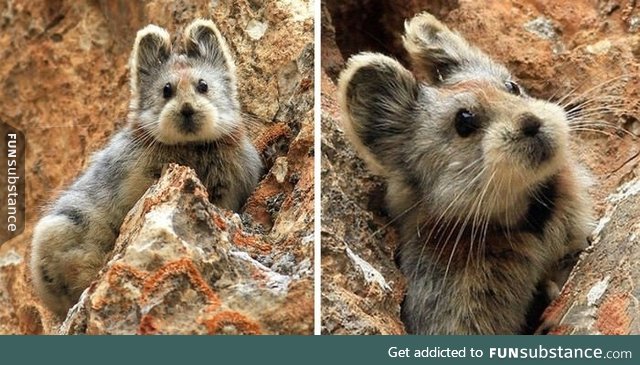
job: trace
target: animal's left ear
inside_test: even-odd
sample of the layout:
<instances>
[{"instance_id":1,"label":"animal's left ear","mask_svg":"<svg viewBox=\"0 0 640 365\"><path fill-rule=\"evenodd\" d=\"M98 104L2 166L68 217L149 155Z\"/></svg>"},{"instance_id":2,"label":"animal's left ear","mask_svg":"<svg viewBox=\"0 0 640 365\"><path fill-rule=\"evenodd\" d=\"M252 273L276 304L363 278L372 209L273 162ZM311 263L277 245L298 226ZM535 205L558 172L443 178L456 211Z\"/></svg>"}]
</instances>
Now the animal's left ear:
<instances>
[{"instance_id":1,"label":"animal's left ear","mask_svg":"<svg viewBox=\"0 0 640 365\"><path fill-rule=\"evenodd\" d=\"M405 23L405 34L403 38L403 44L411 59L415 71L426 76L432 84L437 85L459 72L471 72L475 75L483 73L500 78L506 78L509 74L503 67L495 63L485 54L477 48L472 46L459 34L451 30L429 13L421 13Z\"/></svg>"},{"instance_id":2,"label":"animal's left ear","mask_svg":"<svg viewBox=\"0 0 640 365\"><path fill-rule=\"evenodd\" d=\"M171 46L170 35L164 28L151 24L138 31L129 62L131 83L132 97L137 98L140 92L144 89L141 85L155 79L157 71L169 58L171 53Z\"/></svg>"},{"instance_id":3,"label":"animal's left ear","mask_svg":"<svg viewBox=\"0 0 640 365\"><path fill-rule=\"evenodd\" d=\"M202 59L215 66L227 70L233 74L235 70L234 62L225 40L215 25L211 20L200 19L196 19L185 28L185 47L188 57Z\"/></svg>"}]
</instances>

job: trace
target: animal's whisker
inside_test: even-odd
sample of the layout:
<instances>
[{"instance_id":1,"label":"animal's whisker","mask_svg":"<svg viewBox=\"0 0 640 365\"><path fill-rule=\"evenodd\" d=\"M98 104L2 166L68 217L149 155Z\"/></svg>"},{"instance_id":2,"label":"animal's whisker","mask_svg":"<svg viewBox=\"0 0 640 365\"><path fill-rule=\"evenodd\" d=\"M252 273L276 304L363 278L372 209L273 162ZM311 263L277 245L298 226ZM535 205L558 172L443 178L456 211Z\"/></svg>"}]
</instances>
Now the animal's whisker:
<instances>
[{"instance_id":1,"label":"animal's whisker","mask_svg":"<svg viewBox=\"0 0 640 365\"><path fill-rule=\"evenodd\" d=\"M596 92L603 95L603 91L608 90L603 88L611 86L615 82L628 77L628 75L618 75L620 76L613 77L593 86L579 94L575 94L575 92L571 92L555 102L565 108L570 105L575 104L578 100L586 98L590 94Z\"/></svg>"}]
</instances>

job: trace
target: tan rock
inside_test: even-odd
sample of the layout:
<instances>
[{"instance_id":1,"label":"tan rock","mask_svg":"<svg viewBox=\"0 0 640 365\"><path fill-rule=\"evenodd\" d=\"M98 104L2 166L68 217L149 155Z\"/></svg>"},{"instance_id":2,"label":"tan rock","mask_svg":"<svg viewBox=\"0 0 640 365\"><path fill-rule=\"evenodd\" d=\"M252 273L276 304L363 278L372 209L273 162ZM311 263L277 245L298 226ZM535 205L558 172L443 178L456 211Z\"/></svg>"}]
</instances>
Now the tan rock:
<instances>
[{"instance_id":1,"label":"tan rock","mask_svg":"<svg viewBox=\"0 0 640 365\"><path fill-rule=\"evenodd\" d=\"M566 284L560 296L545 312L544 317L548 324L550 333L555 334L594 334L617 335L640 334L640 293L638 289L640 281L640 213L637 208L640 204L640 179L635 179L625 184L607 199L607 207L596 228L592 247L585 253Z\"/></svg>"},{"instance_id":2,"label":"tan rock","mask_svg":"<svg viewBox=\"0 0 640 365\"><path fill-rule=\"evenodd\" d=\"M80 301L72 310L59 331L63 334L256 334L309 333L312 329L312 296L308 285L309 273L304 264L294 265L287 274L281 274L255 259L240 247L248 239L257 241L255 245L265 244L265 238L246 232L239 216L211 205L205 190L192 169L172 164L157 184L151 187L130 212L124 222L111 259L91 287L84 292ZM297 305L307 309L300 318L284 315L291 311L286 307L292 296L297 296ZM307 286L307 299L295 291L302 286Z\"/></svg>"},{"instance_id":3,"label":"tan rock","mask_svg":"<svg viewBox=\"0 0 640 365\"><path fill-rule=\"evenodd\" d=\"M399 319L400 305L404 295L404 278L394 264L393 255L398 243L395 231L385 220L382 206L383 200L383 189L380 179L373 177L367 172L363 162L356 157L339 126L335 115L329 112L337 110L335 99L335 88L324 74L323 107L326 112L322 121L322 210L322 334L404 334L404 326Z\"/></svg>"}]
</instances>

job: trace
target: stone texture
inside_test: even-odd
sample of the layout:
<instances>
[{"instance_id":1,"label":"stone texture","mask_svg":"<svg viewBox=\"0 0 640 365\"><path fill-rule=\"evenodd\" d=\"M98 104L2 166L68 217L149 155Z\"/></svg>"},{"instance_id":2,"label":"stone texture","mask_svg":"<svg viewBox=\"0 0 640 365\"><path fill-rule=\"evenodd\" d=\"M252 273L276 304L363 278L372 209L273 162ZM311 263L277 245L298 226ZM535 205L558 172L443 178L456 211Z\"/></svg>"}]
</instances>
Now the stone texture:
<instances>
[{"instance_id":1,"label":"stone texture","mask_svg":"<svg viewBox=\"0 0 640 365\"><path fill-rule=\"evenodd\" d=\"M386 222L381 204L384 192L380 180L372 176L367 172L363 162L356 158L343 134L336 125L338 107L334 101L335 87L323 73L322 92L322 205L323 209L321 238L322 244L322 334L401 334L405 330L399 319L399 311L404 292L404 279L394 263L393 254L397 246L397 238L393 229Z\"/></svg>"},{"instance_id":2,"label":"stone texture","mask_svg":"<svg viewBox=\"0 0 640 365\"><path fill-rule=\"evenodd\" d=\"M96 280L72 310L59 331L63 334L276 334L284 333L303 334L312 332L313 303L309 285L311 269L310 260L296 262L293 258L285 275L253 258L244 249L248 244L252 247L270 247L271 237L246 232L239 215L220 209L209 203L207 193L192 169L171 164L165 174L138 202L125 219L111 259Z\"/></svg>"},{"instance_id":3,"label":"stone texture","mask_svg":"<svg viewBox=\"0 0 640 365\"><path fill-rule=\"evenodd\" d=\"M636 178L622 186L606 199L607 207L595 230L593 246L584 254L558 299L547 310L543 316L548 324L550 334L596 334L615 335L640 334L640 276L640 214L637 209L640 204L640 179Z\"/></svg>"},{"instance_id":4,"label":"stone texture","mask_svg":"<svg viewBox=\"0 0 640 365\"><path fill-rule=\"evenodd\" d=\"M312 1L303 0L240 1L224 0L121 2L106 1L82 2L63 0L39 2L11 0L0 3L0 111L0 120L8 122L25 132L27 140L26 232L0 247L0 258L19 256L20 263L0 265L0 333L57 333L59 324L39 302L32 292L27 267L32 228L45 204L52 199L80 173L93 152L101 148L113 131L125 124L129 95L127 62L136 31L148 23L156 23L172 32L180 29L196 17L212 18L226 37L237 64L240 100L244 117L250 127L250 132L266 163L268 172L241 216L243 236L238 232L237 249L279 275L291 276L302 267L308 267L304 278L289 286L289 304L277 303L278 311L260 323L261 331L311 333L312 291L313 178L313 128L312 117L313 95L313 32ZM267 26L259 40L253 38L250 25L258 22ZM92 327L92 333L118 327L104 318L101 327ZM277 179L270 169L278 158ZM174 325L190 320L173 316Z\"/></svg>"},{"instance_id":5,"label":"stone texture","mask_svg":"<svg viewBox=\"0 0 640 365\"><path fill-rule=\"evenodd\" d=\"M593 172L594 184L589 190L595 202L598 220L610 213L611 219L594 237L594 247L586 253L560 297L545 316L554 333L638 333L638 256L640 239L635 234L640 217L636 195L627 195L622 199L609 198L625 183L637 180L640 175L640 67L638 31L633 25L640 12L636 1L594 1L583 0L561 3L547 0L490 2L445 0L439 1L416 0L401 2L366 0L341 1L325 0L322 7L322 28L328 30L322 37L322 65L325 75L322 81L322 127L323 131L322 190L323 211L322 258L323 301L322 328L324 333L402 333L404 329L398 315L405 285L393 262L393 252L397 245L391 222L383 210L383 183L368 173L345 140L340 126L335 94L335 83L346 58L360 51L376 51L391 55L408 65L400 40L404 20L424 10L428 10L511 70L533 96L557 101L563 97L586 103L585 112L591 122L605 124L573 132L576 155ZM602 296L596 304L588 306L585 297L597 282L607 279Z\"/></svg>"}]
</instances>

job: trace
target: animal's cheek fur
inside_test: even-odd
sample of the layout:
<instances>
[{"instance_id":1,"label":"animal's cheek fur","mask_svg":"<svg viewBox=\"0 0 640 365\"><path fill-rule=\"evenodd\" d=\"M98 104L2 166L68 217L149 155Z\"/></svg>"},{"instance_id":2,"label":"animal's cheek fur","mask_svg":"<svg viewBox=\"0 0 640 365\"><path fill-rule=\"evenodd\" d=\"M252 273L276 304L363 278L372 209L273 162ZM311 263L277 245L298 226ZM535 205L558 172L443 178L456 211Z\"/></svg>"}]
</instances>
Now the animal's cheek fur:
<instances>
[{"instance_id":1,"label":"animal's cheek fur","mask_svg":"<svg viewBox=\"0 0 640 365\"><path fill-rule=\"evenodd\" d=\"M208 102L197 105L197 112L199 116L199 121L201 125L201 129L200 136L204 139L215 139L223 137L229 134L233 129L228 120L222 117L215 106Z\"/></svg>"},{"instance_id":2,"label":"animal's cheek fur","mask_svg":"<svg viewBox=\"0 0 640 365\"><path fill-rule=\"evenodd\" d=\"M438 182L434 190L438 191L438 194L430 194L429 197L434 210L440 211L444 212L443 219L455 219L461 216L467 216L469 204L475 201L476 196L471 192L475 191L475 184L447 184L443 179Z\"/></svg>"},{"instance_id":3,"label":"animal's cheek fur","mask_svg":"<svg viewBox=\"0 0 640 365\"><path fill-rule=\"evenodd\" d=\"M146 110L142 111L138 114L136 121L137 122L136 127L144 131L146 136L147 133L151 135L155 138L157 138L159 131L159 127L158 123L159 115L163 110L149 109Z\"/></svg>"},{"instance_id":4,"label":"animal's cheek fur","mask_svg":"<svg viewBox=\"0 0 640 365\"><path fill-rule=\"evenodd\" d=\"M548 134L553 141L556 150L556 154L561 155L565 154L569 144L569 127L566 120L557 118L547 118L543 127L543 131Z\"/></svg>"}]
</instances>

